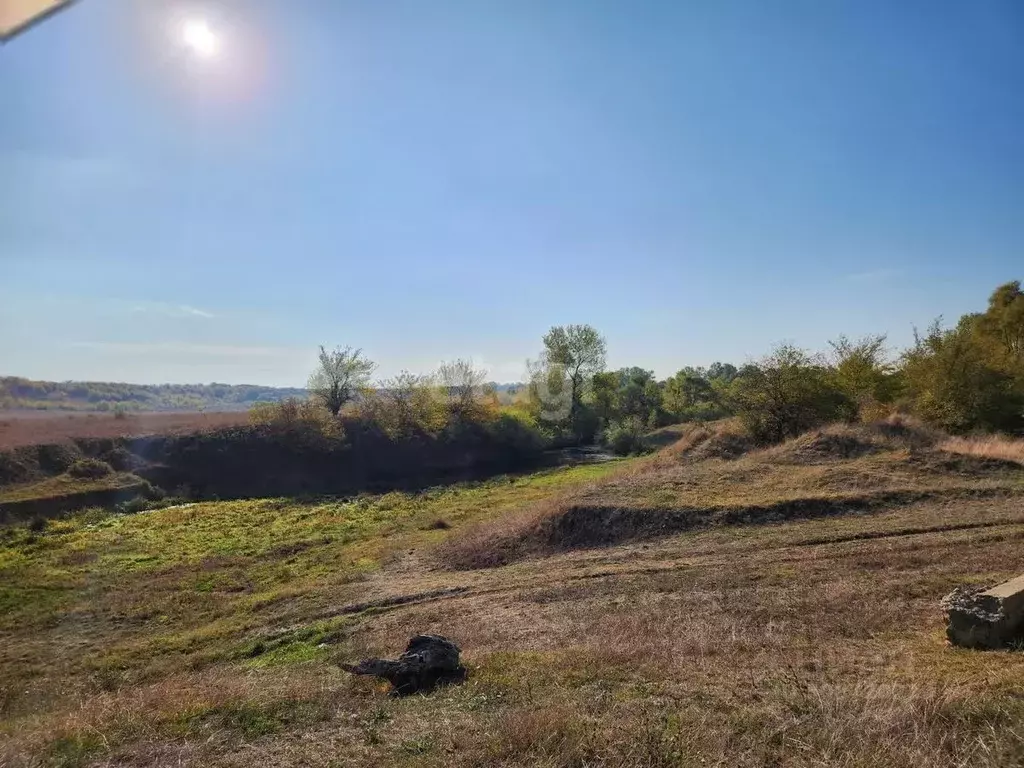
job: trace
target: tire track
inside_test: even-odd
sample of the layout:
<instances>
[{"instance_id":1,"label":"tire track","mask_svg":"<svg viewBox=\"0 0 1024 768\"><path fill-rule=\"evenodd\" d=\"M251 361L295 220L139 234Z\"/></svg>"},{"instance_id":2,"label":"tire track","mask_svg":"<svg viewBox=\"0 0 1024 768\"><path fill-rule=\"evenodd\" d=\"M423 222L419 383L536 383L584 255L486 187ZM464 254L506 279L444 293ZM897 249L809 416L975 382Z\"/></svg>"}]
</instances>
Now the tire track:
<instances>
[{"instance_id":1,"label":"tire track","mask_svg":"<svg viewBox=\"0 0 1024 768\"><path fill-rule=\"evenodd\" d=\"M514 582L507 582L499 586L475 588L470 586L458 586L390 596L345 605L314 617L320 619L342 616L355 616L369 612L375 614L400 608L456 599L466 599L513 593L552 586L555 581L527 578ZM806 539L768 547L768 550L802 549L812 547L866 541L871 541L1003 527L1024 526L1024 518L973 523L952 524L936 526L909 527L891 531L869 531L837 537ZM703 558L673 561L658 565L603 569L576 573L562 573L557 580L558 584L613 578L654 575L677 572L689 569L728 567L735 557L713 559ZM781 557L773 562L782 563L805 560L801 557ZM845 553L835 557L846 557Z\"/></svg>"}]
</instances>

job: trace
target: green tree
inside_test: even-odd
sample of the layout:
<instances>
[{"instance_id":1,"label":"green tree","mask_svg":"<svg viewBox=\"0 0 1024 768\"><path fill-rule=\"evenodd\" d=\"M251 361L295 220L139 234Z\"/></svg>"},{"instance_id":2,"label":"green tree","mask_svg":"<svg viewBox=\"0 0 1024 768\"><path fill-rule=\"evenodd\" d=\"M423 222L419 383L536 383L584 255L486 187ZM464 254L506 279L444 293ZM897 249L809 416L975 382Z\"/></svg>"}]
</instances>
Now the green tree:
<instances>
[{"instance_id":1,"label":"green tree","mask_svg":"<svg viewBox=\"0 0 1024 768\"><path fill-rule=\"evenodd\" d=\"M704 376L712 385L716 382L720 382L724 385L730 384L737 376L739 372L736 366L729 363L717 362L713 362L704 372Z\"/></svg>"},{"instance_id":2,"label":"green tree","mask_svg":"<svg viewBox=\"0 0 1024 768\"><path fill-rule=\"evenodd\" d=\"M664 390L664 408L677 418L683 418L694 410L699 404L714 401L715 395L710 383L701 369L687 367L682 369L673 376L666 380Z\"/></svg>"},{"instance_id":3,"label":"green tree","mask_svg":"<svg viewBox=\"0 0 1024 768\"><path fill-rule=\"evenodd\" d=\"M892 403L897 393L898 385L894 367L889 361L885 335L875 335L852 341L845 336L829 342L832 349L832 373L837 387L857 410L847 415L851 417L880 414L881 405Z\"/></svg>"},{"instance_id":4,"label":"green tree","mask_svg":"<svg viewBox=\"0 0 1024 768\"><path fill-rule=\"evenodd\" d=\"M766 443L777 442L843 416L849 410L849 401L836 387L825 360L791 345L782 345L753 365L747 366L734 381L731 390L735 412L754 439Z\"/></svg>"},{"instance_id":5,"label":"green tree","mask_svg":"<svg viewBox=\"0 0 1024 768\"><path fill-rule=\"evenodd\" d=\"M937 319L922 336L915 331L915 345L903 354L902 374L912 408L923 418L949 431L964 432L975 429L994 430L1017 430L1024 426L1024 400L1019 382L993 358L991 338L980 332L976 316L965 316L955 329L943 329Z\"/></svg>"},{"instance_id":6,"label":"green tree","mask_svg":"<svg viewBox=\"0 0 1024 768\"><path fill-rule=\"evenodd\" d=\"M562 366L549 364L542 356L539 360L527 360L528 383L526 394L527 410L537 422L556 432L567 424L571 406L569 386Z\"/></svg>"},{"instance_id":7,"label":"green tree","mask_svg":"<svg viewBox=\"0 0 1024 768\"><path fill-rule=\"evenodd\" d=\"M1020 281L1014 281L1000 286L991 294L986 312L976 317L974 324L977 330L993 341L998 359L994 361L1016 376L1024 377L1024 293L1021 289Z\"/></svg>"},{"instance_id":8,"label":"green tree","mask_svg":"<svg viewBox=\"0 0 1024 768\"><path fill-rule=\"evenodd\" d=\"M617 372L599 372L593 376L591 384L591 401L595 414L603 425L607 425L617 417L618 413L619 389L619 376Z\"/></svg>"},{"instance_id":9,"label":"green tree","mask_svg":"<svg viewBox=\"0 0 1024 768\"><path fill-rule=\"evenodd\" d=\"M662 403L661 391L652 371L636 367L619 369L618 373L618 392L617 415L620 420L633 419L649 428L656 426Z\"/></svg>"},{"instance_id":10,"label":"green tree","mask_svg":"<svg viewBox=\"0 0 1024 768\"><path fill-rule=\"evenodd\" d=\"M324 346L320 346L318 366L309 379L308 388L311 394L333 415L337 416L343 406L352 400L360 389L368 384L376 364L362 356L361 350L348 347L328 351Z\"/></svg>"},{"instance_id":11,"label":"green tree","mask_svg":"<svg viewBox=\"0 0 1024 768\"><path fill-rule=\"evenodd\" d=\"M664 409L673 421L709 420L723 417L730 414L728 406L730 385L736 378L739 372L735 366L727 363L716 362L707 368L685 367L664 382L663 403Z\"/></svg>"},{"instance_id":12,"label":"green tree","mask_svg":"<svg viewBox=\"0 0 1024 768\"><path fill-rule=\"evenodd\" d=\"M593 375L602 371L605 365L606 349L605 339L590 325L577 325L553 326L543 339L545 350L544 356L548 366L560 368L564 373L568 384L570 407L568 417L569 425L574 434L580 437L582 397Z\"/></svg>"}]
</instances>

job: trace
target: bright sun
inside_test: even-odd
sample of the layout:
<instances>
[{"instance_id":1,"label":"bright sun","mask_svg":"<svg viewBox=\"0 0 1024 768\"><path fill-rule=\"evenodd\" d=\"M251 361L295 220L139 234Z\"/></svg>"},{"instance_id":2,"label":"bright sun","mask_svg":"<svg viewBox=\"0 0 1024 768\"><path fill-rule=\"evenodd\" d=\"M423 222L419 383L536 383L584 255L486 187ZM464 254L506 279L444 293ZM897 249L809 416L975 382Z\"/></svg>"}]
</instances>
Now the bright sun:
<instances>
[{"instance_id":1,"label":"bright sun","mask_svg":"<svg viewBox=\"0 0 1024 768\"><path fill-rule=\"evenodd\" d=\"M185 45L196 55L202 58L211 58L217 54L219 47L219 39L211 30L205 20L193 19L185 22L182 28L182 39Z\"/></svg>"}]
</instances>

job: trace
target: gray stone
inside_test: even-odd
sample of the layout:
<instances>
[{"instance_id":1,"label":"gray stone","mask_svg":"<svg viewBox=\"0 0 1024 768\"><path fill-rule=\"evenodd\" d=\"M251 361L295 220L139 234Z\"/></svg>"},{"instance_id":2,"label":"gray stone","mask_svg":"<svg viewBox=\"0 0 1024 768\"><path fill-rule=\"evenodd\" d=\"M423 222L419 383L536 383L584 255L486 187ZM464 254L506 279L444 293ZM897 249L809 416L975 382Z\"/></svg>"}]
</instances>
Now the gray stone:
<instances>
[{"instance_id":1,"label":"gray stone","mask_svg":"<svg viewBox=\"0 0 1024 768\"><path fill-rule=\"evenodd\" d=\"M460 650L456 644L444 637L435 635L418 635L411 638L404 653L397 660L379 659L366 659L355 665L341 664L341 668L355 675L371 675L390 681L393 695L407 695L419 692L428 692L438 685L464 681L468 672L459 661Z\"/></svg>"},{"instance_id":2,"label":"gray stone","mask_svg":"<svg viewBox=\"0 0 1024 768\"><path fill-rule=\"evenodd\" d=\"M947 619L947 637L952 644L963 647L992 649L1005 647L1024 636L1024 574L1011 580L987 589L979 587L959 587L942 600Z\"/></svg>"}]
</instances>

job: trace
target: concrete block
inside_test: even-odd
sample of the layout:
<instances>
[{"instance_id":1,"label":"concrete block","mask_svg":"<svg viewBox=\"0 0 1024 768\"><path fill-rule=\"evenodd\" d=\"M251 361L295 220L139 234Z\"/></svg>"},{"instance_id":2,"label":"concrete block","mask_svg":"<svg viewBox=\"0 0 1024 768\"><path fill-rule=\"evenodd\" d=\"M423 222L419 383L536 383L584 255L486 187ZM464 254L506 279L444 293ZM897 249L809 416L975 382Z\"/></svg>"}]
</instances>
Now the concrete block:
<instances>
[{"instance_id":1,"label":"concrete block","mask_svg":"<svg viewBox=\"0 0 1024 768\"><path fill-rule=\"evenodd\" d=\"M942 601L947 620L947 636L952 644L963 647L992 649L1005 647L1024 637L1024 574L1008 581L987 589L976 587L959 587Z\"/></svg>"}]
</instances>

